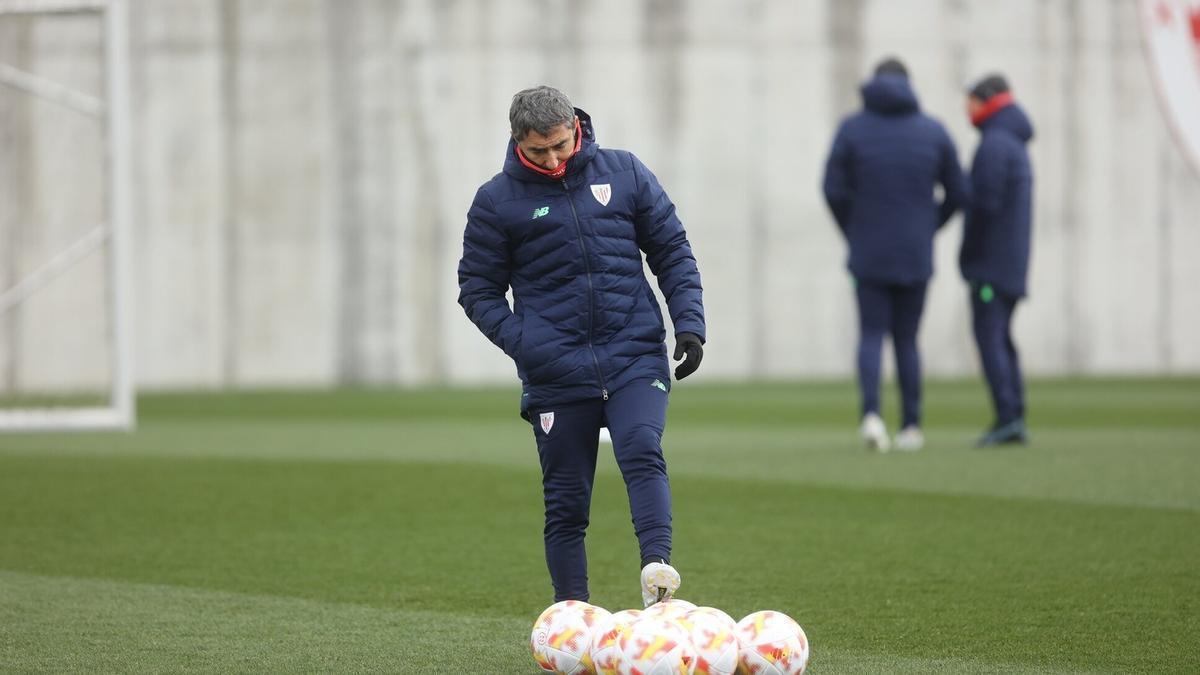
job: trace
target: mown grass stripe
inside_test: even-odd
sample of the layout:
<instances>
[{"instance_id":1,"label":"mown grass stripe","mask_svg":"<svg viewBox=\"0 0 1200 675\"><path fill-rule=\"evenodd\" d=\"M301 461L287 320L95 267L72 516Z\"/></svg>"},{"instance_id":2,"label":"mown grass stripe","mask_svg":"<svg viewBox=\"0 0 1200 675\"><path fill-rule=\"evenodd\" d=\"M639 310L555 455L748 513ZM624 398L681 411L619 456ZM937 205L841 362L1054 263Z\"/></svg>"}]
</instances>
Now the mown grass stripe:
<instances>
[{"instance_id":1,"label":"mown grass stripe","mask_svg":"<svg viewBox=\"0 0 1200 675\"><path fill-rule=\"evenodd\" d=\"M531 622L523 618L481 617L463 613L396 609L141 583L0 572L0 669L9 672L119 671L124 672L271 672L295 671L415 672L536 672L524 644ZM1068 672L1024 667L1020 664L951 658L917 659L814 646L811 673L919 673ZM432 651L443 654L433 663L425 656Z\"/></svg>"}]
</instances>

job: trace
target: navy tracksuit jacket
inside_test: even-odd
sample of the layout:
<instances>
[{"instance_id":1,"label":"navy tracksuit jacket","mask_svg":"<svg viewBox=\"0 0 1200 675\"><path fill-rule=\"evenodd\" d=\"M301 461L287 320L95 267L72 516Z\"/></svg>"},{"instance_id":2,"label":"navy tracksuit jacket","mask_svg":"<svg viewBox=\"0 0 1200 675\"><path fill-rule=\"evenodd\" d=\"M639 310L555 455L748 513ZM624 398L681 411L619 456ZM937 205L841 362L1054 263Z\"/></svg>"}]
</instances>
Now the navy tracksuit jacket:
<instances>
[{"instance_id":1,"label":"navy tracksuit jacket","mask_svg":"<svg viewBox=\"0 0 1200 675\"><path fill-rule=\"evenodd\" d=\"M665 297L675 331L705 337L701 281L687 236L673 205L653 174L630 152L599 148L589 115L576 108L583 136L580 150L569 159L566 174L560 182L527 168L517 159L515 141L509 140L502 172L480 187L469 211L459 269L460 305L484 334L514 360L523 388L520 413L532 422L543 471L546 555L557 599L588 599L584 545L600 426L608 425L629 495L634 525L643 557L670 558L671 536L670 495L661 446L670 381L663 317L643 269L643 254ZM511 309L505 295L511 286L514 301Z\"/></svg>"},{"instance_id":2,"label":"navy tracksuit jacket","mask_svg":"<svg viewBox=\"0 0 1200 675\"><path fill-rule=\"evenodd\" d=\"M1026 147L1033 136L1033 128L1024 111L1014 103L1000 109L978 124L982 136L971 167L972 203L966 214L959 268L970 287L974 334L995 407L997 424L1002 425L1025 416L1024 392L1018 354L1011 336L1011 322L1017 301L1026 295L1031 241L1032 205L1032 170Z\"/></svg>"},{"instance_id":3,"label":"navy tracksuit jacket","mask_svg":"<svg viewBox=\"0 0 1200 675\"><path fill-rule=\"evenodd\" d=\"M878 389L882 340L887 333L892 336L903 400L903 426L920 424L920 365L917 336L927 282L932 275L933 235L967 201L967 188L953 141L940 123L922 112L906 77L884 73L862 85L863 110L845 119L840 125L826 165L823 188L826 201L849 245L848 266L855 279L860 321L858 364L863 413L879 411ZM934 187L941 184L945 198L939 203L934 200Z\"/></svg>"}]
</instances>

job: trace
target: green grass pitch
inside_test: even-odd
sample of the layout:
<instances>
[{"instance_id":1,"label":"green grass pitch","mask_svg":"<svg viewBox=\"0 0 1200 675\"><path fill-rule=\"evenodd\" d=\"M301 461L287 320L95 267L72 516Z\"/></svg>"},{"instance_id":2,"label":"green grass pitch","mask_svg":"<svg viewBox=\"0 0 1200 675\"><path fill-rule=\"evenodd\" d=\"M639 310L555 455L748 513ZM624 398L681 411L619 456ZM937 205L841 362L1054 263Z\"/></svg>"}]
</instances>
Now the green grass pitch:
<instances>
[{"instance_id":1,"label":"green grass pitch","mask_svg":"<svg viewBox=\"0 0 1200 675\"><path fill-rule=\"evenodd\" d=\"M530 427L514 415L518 392L510 388L477 391L197 394L143 396L136 434L0 435L0 672L339 671L533 673L527 645L530 623L552 599L542 554L540 481ZM979 382L930 382L926 397L928 447L920 453L869 454L856 443L856 397L849 383L681 384L673 392L665 445L675 498L676 564L685 578L680 597L740 616L758 609L782 609L805 626L813 646L810 673L1200 672L1200 380L1034 381L1030 387L1032 447L982 451L969 447L989 417L984 391ZM637 558L624 491L609 450L603 447L588 541L593 602L613 610L638 605Z\"/></svg>"}]
</instances>

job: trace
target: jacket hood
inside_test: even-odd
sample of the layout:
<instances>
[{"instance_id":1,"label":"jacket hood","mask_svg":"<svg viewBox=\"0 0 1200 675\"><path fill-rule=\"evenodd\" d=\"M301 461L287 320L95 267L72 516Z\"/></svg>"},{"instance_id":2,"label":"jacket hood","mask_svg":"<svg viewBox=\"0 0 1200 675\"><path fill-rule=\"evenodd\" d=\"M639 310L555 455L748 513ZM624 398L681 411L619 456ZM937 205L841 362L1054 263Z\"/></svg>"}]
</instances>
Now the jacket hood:
<instances>
[{"instance_id":1,"label":"jacket hood","mask_svg":"<svg viewBox=\"0 0 1200 675\"><path fill-rule=\"evenodd\" d=\"M868 81L861 86L861 92L865 108L876 113L886 115L899 115L908 114L919 110L919 104L907 78L898 75L888 74L881 74Z\"/></svg>"},{"instance_id":2,"label":"jacket hood","mask_svg":"<svg viewBox=\"0 0 1200 675\"><path fill-rule=\"evenodd\" d=\"M587 165L598 150L591 118L586 112L579 108L574 108L575 114L579 119L581 132L583 136L579 151L568 159L568 166L564 179L575 175ZM516 148L516 141L510 136L507 146L503 169L504 173L517 179L529 182L556 182L554 179L531 170L523 165L517 157Z\"/></svg>"},{"instance_id":3,"label":"jacket hood","mask_svg":"<svg viewBox=\"0 0 1200 675\"><path fill-rule=\"evenodd\" d=\"M997 111L980 124L980 129L985 132L996 130L1002 131L1012 134L1024 143L1028 143L1033 138L1034 132L1031 122L1026 114L1020 106L1014 103Z\"/></svg>"}]
</instances>

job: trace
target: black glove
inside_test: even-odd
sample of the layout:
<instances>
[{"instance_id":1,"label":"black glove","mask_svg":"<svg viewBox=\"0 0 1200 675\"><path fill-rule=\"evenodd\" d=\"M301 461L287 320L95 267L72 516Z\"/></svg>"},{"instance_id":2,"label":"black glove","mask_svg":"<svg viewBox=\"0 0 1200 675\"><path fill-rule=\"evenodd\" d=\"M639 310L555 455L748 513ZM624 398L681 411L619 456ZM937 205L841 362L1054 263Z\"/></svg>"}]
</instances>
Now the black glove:
<instances>
[{"instance_id":1,"label":"black glove","mask_svg":"<svg viewBox=\"0 0 1200 675\"><path fill-rule=\"evenodd\" d=\"M676 336L677 342L673 357L677 362L686 355L686 359L675 369L675 376L677 380L681 380L695 372L701 363L703 356L703 347L699 336L692 333L683 332Z\"/></svg>"}]
</instances>

